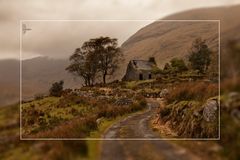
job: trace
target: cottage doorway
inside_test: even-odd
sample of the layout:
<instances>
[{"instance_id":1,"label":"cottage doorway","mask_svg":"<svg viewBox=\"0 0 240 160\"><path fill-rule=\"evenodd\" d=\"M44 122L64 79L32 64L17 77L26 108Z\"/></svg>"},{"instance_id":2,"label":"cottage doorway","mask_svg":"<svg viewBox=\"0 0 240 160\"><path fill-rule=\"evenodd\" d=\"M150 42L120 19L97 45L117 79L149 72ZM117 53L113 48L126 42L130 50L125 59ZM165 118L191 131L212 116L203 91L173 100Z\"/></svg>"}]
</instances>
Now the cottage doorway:
<instances>
[{"instance_id":1,"label":"cottage doorway","mask_svg":"<svg viewBox=\"0 0 240 160\"><path fill-rule=\"evenodd\" d=\"M139 74L139 80L143 80L143 74Z\"/></svg>"},{"instance_id":2,"label":"cottage doorway","mask_svg":"<svg viewBox=\"0 0 240 160\"><path fill-rule=\"evenodd\" d=\"M152 79L152 75L150 73L149 75L149 79Z\"/></svg>"}]
</instances>

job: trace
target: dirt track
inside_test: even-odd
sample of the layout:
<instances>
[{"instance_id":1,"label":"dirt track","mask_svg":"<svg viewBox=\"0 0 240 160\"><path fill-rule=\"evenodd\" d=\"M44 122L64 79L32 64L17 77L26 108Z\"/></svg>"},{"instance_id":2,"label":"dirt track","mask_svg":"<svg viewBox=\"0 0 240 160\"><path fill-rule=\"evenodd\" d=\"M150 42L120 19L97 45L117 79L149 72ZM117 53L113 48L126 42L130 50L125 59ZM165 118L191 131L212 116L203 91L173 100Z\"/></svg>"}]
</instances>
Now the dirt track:
<instances>
[{"instance_id":1,"label":"dirt track","mask_svg":"<svg viewBox=\"0 0 240 160\"><path fill-rule=\"evenodd\" d=\"M126 160L124 159L133 160L176 160L197 160L201 159L185 149L181 147L172 144L167 141L159 140L107 140L102 142L101 151L101 159L104 160ZM102 138L113 139L118 138L122 139L123 138L142 138L146 139L149 138L153 139L160 138L158 134L154 133L149 125L149 121L154 114L154 111L159 104L153 101L148 101L148 108L145 112L136 114L128 117L111 126L105 133Z\"/></svg>"}]
</instances>

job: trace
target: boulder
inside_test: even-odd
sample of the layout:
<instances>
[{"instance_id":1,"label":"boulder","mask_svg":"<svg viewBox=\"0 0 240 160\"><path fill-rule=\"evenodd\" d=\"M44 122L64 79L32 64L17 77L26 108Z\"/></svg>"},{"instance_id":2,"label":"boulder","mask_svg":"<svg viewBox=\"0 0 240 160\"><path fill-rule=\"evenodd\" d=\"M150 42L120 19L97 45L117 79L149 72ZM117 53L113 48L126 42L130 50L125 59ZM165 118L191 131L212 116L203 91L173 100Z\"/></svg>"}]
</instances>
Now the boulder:
<instances>
[{"instance_id":1,"label":"boulder","mask_svg":"<svg viewBox=\"0 0 240 160\"><path fill-rule=\"evenodd\" d=\"M209 100L202 106L203 108L203 119L208 122L211 122L217 119L218 111L217 113L219 105L218 104L218 100L216 99L211 99Z\"/></svg>"}]
</instances>

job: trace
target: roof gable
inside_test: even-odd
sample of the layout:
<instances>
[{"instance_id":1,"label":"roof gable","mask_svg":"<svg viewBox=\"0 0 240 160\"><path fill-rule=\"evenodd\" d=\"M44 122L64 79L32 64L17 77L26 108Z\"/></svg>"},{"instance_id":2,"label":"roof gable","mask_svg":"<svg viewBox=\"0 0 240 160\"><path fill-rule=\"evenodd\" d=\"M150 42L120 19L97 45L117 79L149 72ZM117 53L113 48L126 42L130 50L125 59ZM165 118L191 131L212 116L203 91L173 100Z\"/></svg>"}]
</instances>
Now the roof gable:
<instances>
[{"instance_id":1,"label":"roof gable","mask_svg":"<svg viewBox=\"0 0 240 160\"><path fill-rule=\"evenodd\" d=\"M144 60L131 60L132 65L137 69L146 70L150 70L156 65L154 63Z\"/></svg>"}]
</instances>

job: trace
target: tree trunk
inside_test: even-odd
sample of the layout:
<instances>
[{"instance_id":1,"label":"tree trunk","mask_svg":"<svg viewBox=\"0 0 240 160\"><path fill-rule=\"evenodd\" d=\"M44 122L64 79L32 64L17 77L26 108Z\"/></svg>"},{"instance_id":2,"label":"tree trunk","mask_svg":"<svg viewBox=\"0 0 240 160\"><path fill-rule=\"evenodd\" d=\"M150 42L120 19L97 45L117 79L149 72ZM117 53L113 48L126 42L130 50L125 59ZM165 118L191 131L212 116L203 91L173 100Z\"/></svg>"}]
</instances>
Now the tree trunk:
<instances>
[{"instance_id":1,"label":"tree trunk","mask_svg":"<svg viewBox=\"0 0 240 160\"><path fill-rule=\"evenodd\" d=\"M87 86L88 85L86 77L84 80L85 86Z\"/></svg>"},{"instance_id":2,"label":"tree trunk","mask_svg":"<svg viewBox=\"0 0 240 160\"><path fill-rule=\"evenodd\" d=\"M86 86L90 86L90 78L87 78L87 83L88 85Z\"/></svg>"}]
</instances>

